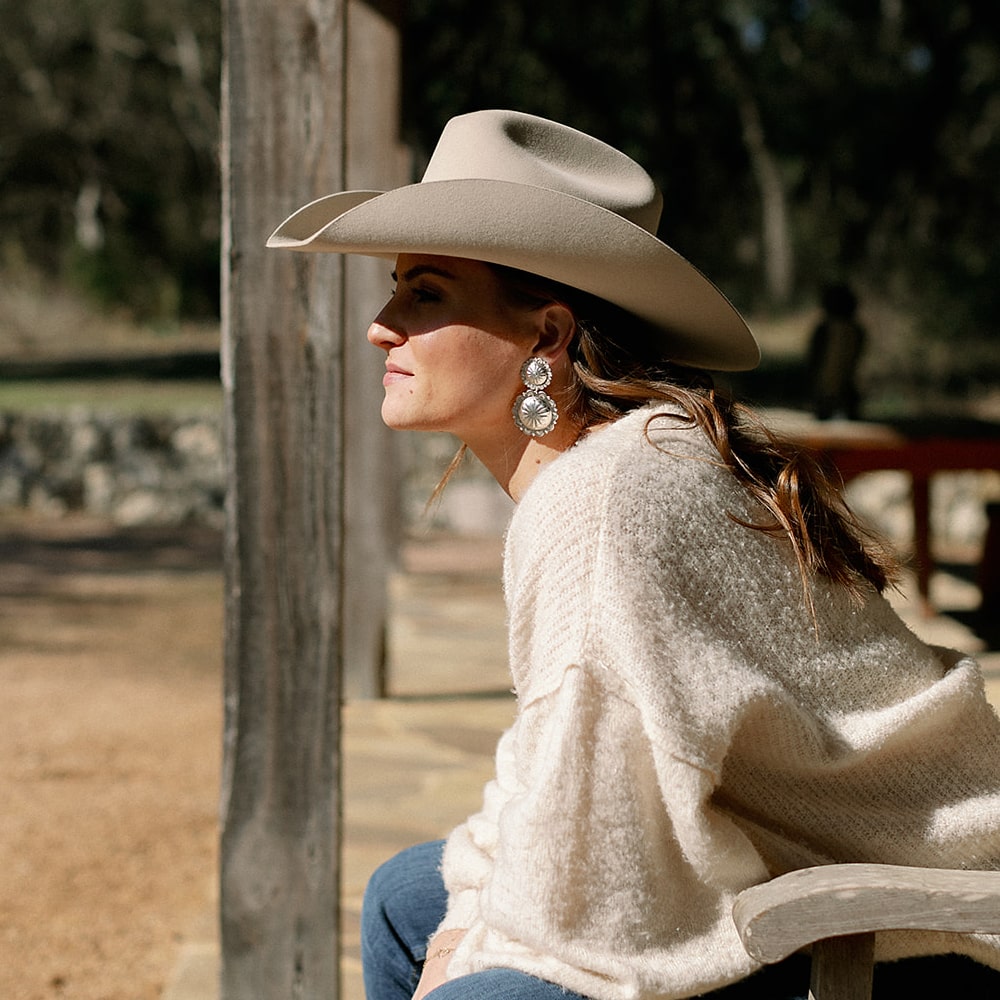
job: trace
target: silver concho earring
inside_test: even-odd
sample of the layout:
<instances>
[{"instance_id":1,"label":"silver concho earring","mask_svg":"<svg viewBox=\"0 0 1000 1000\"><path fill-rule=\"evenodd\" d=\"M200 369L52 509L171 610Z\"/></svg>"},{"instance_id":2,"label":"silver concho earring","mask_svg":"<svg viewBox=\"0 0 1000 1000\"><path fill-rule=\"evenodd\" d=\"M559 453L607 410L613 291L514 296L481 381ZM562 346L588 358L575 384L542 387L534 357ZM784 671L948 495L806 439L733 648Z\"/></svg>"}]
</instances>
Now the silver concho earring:
<instances>
[{"instance_id":1,"label":"silver concho earring","mask_svg":"<svg viewBox=\"0 0 1000 1000\"><path fill-rule=\"evenodd\" d=\"M549 364L543 357L533 357L525 361L520 370L520 376L527 390L517 397L513 407L513 418L516 425L524 434L533 437L540 437L550 432L555 426L558 419L558 413L555 401L543 391L552 381L553 373Z\"/></svg>"}]
</instances>

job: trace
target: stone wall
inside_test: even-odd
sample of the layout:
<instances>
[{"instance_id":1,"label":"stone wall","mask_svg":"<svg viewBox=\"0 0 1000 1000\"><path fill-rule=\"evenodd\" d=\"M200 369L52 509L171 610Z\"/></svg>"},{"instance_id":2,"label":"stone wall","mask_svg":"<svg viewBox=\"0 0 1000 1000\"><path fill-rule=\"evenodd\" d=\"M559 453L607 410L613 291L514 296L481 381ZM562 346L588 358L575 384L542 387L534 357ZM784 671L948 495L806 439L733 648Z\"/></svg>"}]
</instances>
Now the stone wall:
<instances>
[{"instance_id":1,"label":"stone wall","mask_svg":"<svg viewBox=\"0 0 1000 1000\"><path fill-rule=\"evenodd\" d=\"M108 518L122 525L193 522L221 526L224 516L225 477L221 415L214 411L146 416L97 412L81 408L41 414L0 413L0 508L22 507L54 516L73 509ZM395 439L401 472L401 511L407 530L446 531L462 534L501 534L512 509L511 502L470 454L433 509L427 510L427 501L457 447L449 435L399 434ZM964 554L981 546L986 529L985 503L1000 501L1000 472L939 474L932 483L932 532L937 546ZM848 498L857 511L893 542L904 545L913 535L908 476L889 471L860 476L848 489Z\"/></svg>"},{"instance_id":2,"label":"stone wall","mask_svg":"<svg viewBox=\"0 0 1000 1000\"><path fill-rule=\"evenodd\" d=\"M0 413L0 507L19 507L54 516L74 509L109 518L121 525L199 523L221 526L224 517L225 475L220 415L213 413L143 416L96 412L83 408L47 413Z\"/></svg>"},{"instance_id":3,"label":"stone wall","mask_svg":"<svg viewBox=\"0 0 1000 1000\"><path fill-rule=\"evenodd\" d=\"M222 526L226 485L221 416L217 411L148 415L121 414L80 407L35 413L0 412L0 509L22 508L53 517L73 510L111 519L120 525L197 523ZM403 515L406 525L418 531L450 531L463 534L502 533L511 509L511 503L471 454L433 510L427 510L427 500L455 450L455 440L447 435L403 434L393 441L399 450Z\"/></svg>"}]
</instances>

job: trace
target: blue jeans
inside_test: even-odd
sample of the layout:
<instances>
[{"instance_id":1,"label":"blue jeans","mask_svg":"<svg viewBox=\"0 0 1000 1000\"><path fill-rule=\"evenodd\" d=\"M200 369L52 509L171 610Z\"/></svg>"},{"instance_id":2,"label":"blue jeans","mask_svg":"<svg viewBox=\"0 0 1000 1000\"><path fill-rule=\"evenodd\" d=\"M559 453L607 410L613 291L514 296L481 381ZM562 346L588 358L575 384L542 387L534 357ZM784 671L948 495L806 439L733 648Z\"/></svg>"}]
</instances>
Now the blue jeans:
<instances>
[{"instance_id":1,"label":"blue jeans","mask_svg":"<svg viewBox=\"0 0 1000 1000\"><path fill-rule=\"evenodd\" d=\"M418 982L426 954L426 944L445 914L447 899L440 872L443 840L412 846L385 863L373 874L366 889L361 918L361 951L367 1000L410 1000ZM959 955L914 959L875 967L875 997L913 996L979 998L1000 997L1000 974ZM558 986L514 970L499 968L471 974L445 983L432 992L433 1000L586 1000ZM712 1000L805 1000L808 993L809 959L798 954L781 963L766 967L747 979L704 995Z\"/></svg>"}]
</instances>

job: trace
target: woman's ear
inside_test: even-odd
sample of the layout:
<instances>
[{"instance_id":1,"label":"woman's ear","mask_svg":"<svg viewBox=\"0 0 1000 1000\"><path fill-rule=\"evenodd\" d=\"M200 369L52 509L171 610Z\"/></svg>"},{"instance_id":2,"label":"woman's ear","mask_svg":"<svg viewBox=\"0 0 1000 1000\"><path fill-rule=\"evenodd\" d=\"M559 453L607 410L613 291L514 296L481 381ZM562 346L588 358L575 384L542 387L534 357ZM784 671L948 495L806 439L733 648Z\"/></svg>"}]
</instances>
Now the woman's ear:
<instances>
[{"instance_id":1,"label":"woman's ear","mask_svg":"<svg viewBox=\"0 0 1000 1000\"><path fill-rule=\"evenodd\" d=\"M558 302L550 302L540 309L540 329L534 353L545 357L551 362L567 350L576 332L576 322L574 314L568 307Z\"/></svg>"}]
</instances>

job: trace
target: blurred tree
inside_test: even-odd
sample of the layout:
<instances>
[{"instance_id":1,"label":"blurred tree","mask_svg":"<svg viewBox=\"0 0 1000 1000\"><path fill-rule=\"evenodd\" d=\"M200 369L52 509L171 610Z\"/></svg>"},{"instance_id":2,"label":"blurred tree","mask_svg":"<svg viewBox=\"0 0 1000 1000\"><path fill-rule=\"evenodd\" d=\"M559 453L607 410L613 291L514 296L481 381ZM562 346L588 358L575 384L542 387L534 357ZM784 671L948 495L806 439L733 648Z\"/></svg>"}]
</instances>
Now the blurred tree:
<instances>
[{"instance_id":1,"label":"blurred tree","mask_svg":"<svg viewBox=\"0 0 1000 1000\"><path fill-rule=\"evenodd\" d=\"M948 336L992 336L1000 309L1000 248L993 229L1000 212L1000 35L990 0L879 0L621 0L547 0L470 5L466 0L409 0L404 36L404 122L420 163L450 115L481 107L512 106L565 121L622 147L649 167L665 193L663 236L707 271L746 309L811 300L830 279L877 288L923 317L926 326ZM0 220L6 245L22 246L29 257L147 315L204 314L217 308L218 182L216 157L219 14L217 5L185 0L0 0Z\"/></svg>"},{"instance_id":2,"label":"blurred tree","mask_svg":"<svg viewBox=\"0 0 1000 1000\"><path fill-rule=\"evenodd\" d=\"M1000 52L995 18L984 3L969 2L941 5L929 0L884 0L879 4L800 0L796 3L745 3L739 22L745 48L751 53L753 88L760 98L764 127L783 166L793 208L797 263L811 288L825 277L861 279L868 285L878 284L918 310L926 328L949 335L988 336L995 331L998 293L997 240L989 231L1000 207L995 178L1000 146Z\"/></svg>"},{"instance_id":3,"label":"blurred tree","mask_svg":"<svg viewBox=\"0 0 1000 1000\"><path fill-rule=\"evenodd\" d=\"M75 279L107 302L126 305L142 317L213 316L218 310L219 183L217 157L220 16L218 5L184 0L162 3L151 0L0 0L0 83L5 100L0 129L0 222L6 254L12 246L50 273Z\"/></svg>"}]
</instances>

